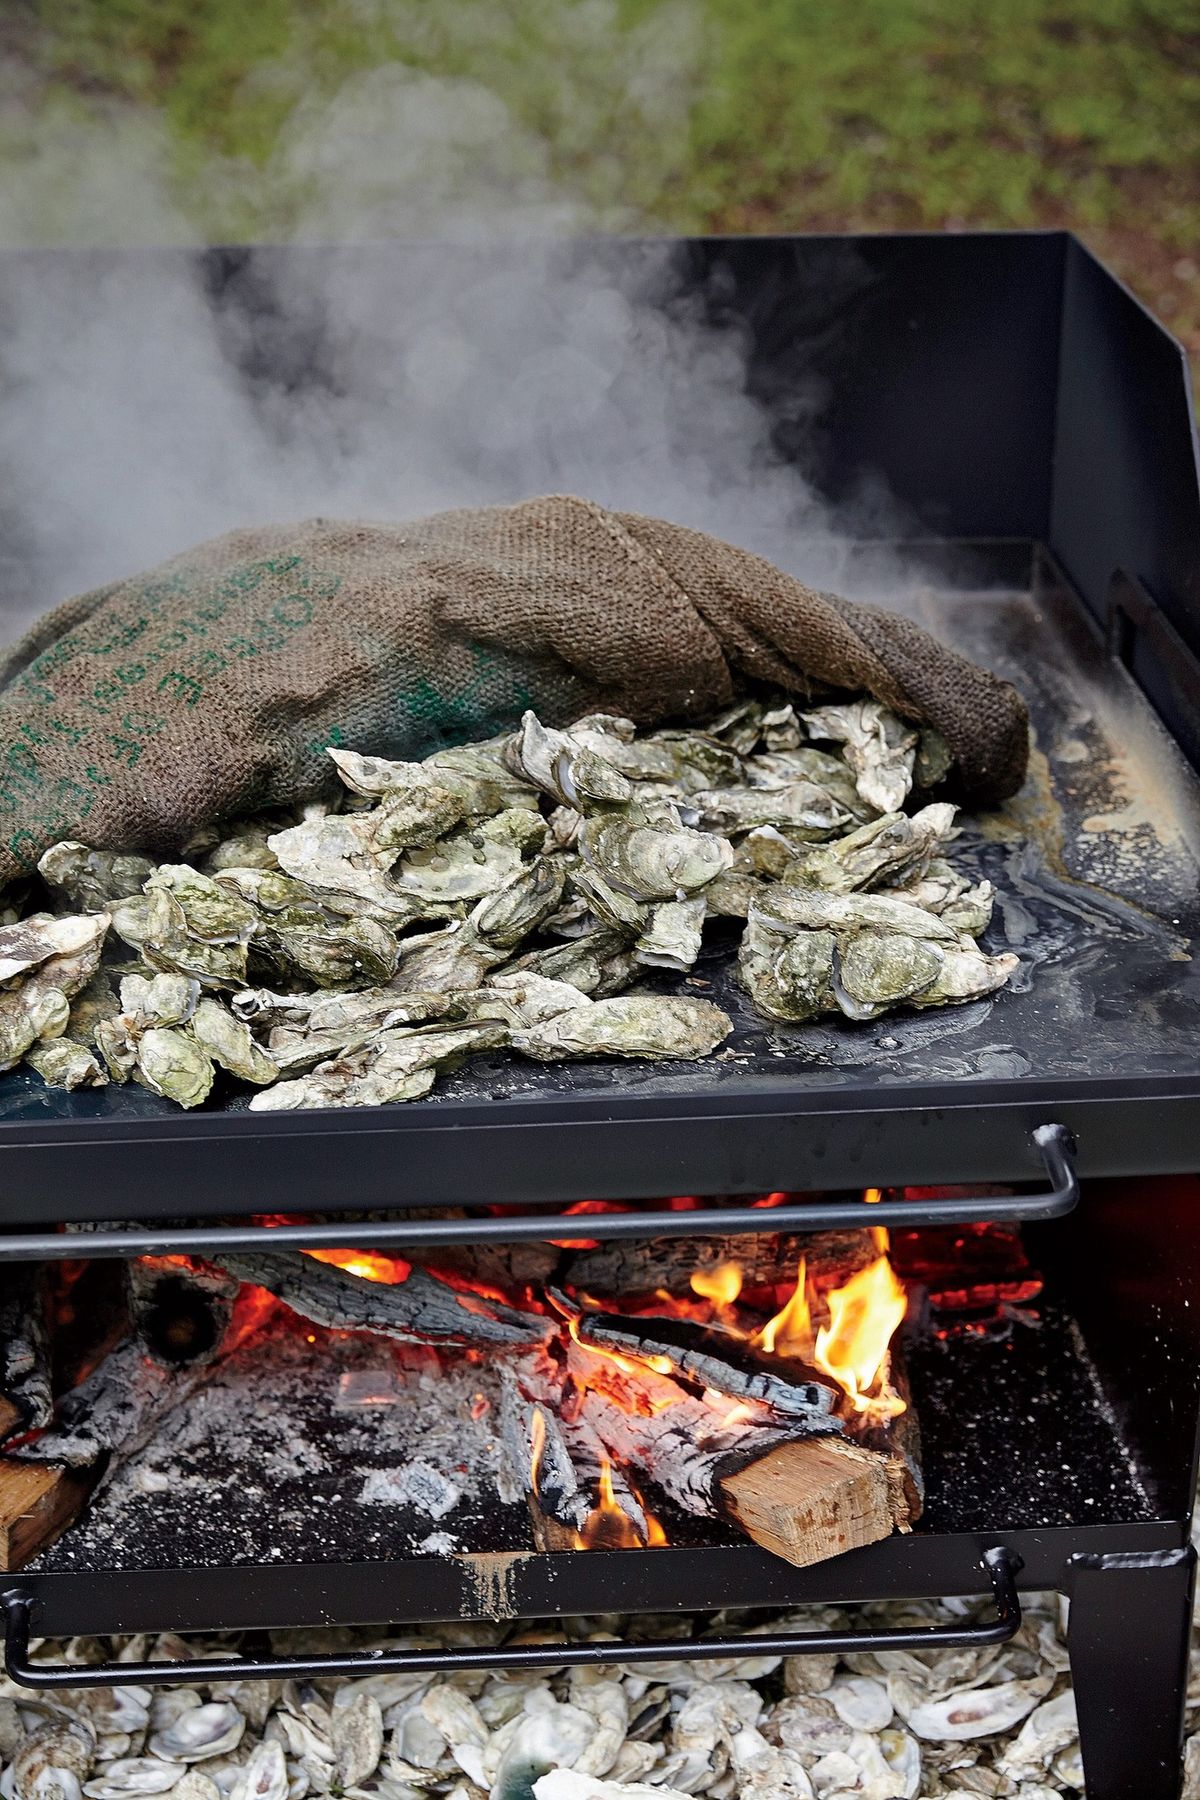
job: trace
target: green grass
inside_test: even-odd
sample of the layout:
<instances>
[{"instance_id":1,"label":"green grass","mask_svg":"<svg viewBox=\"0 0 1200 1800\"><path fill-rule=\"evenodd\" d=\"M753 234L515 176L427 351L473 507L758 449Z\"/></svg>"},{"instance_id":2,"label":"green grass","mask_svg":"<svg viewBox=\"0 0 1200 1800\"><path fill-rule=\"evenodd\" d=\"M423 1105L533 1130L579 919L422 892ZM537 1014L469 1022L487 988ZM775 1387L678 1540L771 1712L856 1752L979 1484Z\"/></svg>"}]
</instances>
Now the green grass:
<instances>
[{"instance_id":1,"label":"green grass","mask_svg":"<svg viewBox=\"0 0 1200 1800\"><path fill-rule=\"evenodd\" d=\"M0 232L4 237L171 234L277 237L346 220L361 229L392 229L454 215L563 204L573 218L677 230L1071 224L1093 240L1190 341L1200 345L1200 17L1194 0L731 0L171 0L24 0L0 24L0 46L15 74L0 125ZM142 185L127 205L88 198L104 157L126 157ZM154 206L136 199L150 180L159 188Z\"/></svg>"}]
</instances>

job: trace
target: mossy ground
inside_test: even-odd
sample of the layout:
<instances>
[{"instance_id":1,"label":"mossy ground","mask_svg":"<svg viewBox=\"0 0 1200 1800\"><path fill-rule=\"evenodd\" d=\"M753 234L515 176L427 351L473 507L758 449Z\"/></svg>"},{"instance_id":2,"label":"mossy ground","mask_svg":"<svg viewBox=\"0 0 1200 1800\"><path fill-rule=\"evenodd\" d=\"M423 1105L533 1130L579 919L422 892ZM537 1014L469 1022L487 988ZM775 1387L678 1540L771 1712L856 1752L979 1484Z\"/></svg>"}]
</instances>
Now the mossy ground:
<instances>
[{"instance_id":1,"label":"mossy ground","mask_svg":"<svg viewBox=\"0 0 1200 1800\"><path fill-rule=\"evenodd\" d=\"M1077 228L1194 349L1200 347L1200 14L1193 0L624 0L60 0L11 0L0 19L0 237L159 236L282 237L313 216L314 194L335 218L342 207L388 226L405 220L424 189L423 223L463 190L480 205L565 203L593 222L723 231L1060 225ZM160 184L158 202L120 207L128 182L97 188L97 166L114 153Z\"/></svg>"}]
</instances>

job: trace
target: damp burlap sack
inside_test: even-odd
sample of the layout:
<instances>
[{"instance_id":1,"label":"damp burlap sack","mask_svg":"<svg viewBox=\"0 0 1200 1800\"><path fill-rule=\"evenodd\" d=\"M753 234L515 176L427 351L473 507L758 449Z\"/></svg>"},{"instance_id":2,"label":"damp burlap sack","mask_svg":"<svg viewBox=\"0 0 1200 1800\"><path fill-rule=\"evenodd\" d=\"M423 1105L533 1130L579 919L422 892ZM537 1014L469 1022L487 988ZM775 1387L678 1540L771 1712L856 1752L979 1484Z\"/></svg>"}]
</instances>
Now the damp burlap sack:
<instances>
[{"instance_id":1,"label":"damp burlap sack","mask_svg":"<svg viewBox=\"0 0 1200 1800\"><path fill-rule=\"evenodd\" d=\"M147 573L70 600L48 615L0 660L0 883L30 870L50 843L76 837L95 847L173 852L201 825L240 812L306 799L332 786L328 744L402 759L509 727L530 706L549 724L598 708L648 723L702 718L730 702L745 683L767 682L806 699L866 690L908 720L935 725L955 754L957 786L966 799L996 801L1020 785L1027 756L1027 715L1016 690L944 647L906 618L812 590L755 555L693 530L560 495L509 506L454 510L402 525L324 520L232 532Z\"/></svg>"}]
</instances>

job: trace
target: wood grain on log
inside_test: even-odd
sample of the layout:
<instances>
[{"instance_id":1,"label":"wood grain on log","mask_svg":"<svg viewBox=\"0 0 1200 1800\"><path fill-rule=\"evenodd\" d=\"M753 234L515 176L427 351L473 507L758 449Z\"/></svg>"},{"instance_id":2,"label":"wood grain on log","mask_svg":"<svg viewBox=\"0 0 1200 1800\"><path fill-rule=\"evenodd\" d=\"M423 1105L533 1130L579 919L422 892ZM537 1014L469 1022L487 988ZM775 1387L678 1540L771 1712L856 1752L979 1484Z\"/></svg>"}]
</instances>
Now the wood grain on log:
<instances>
[{"instance_id":1,"label":"wood grain on log","mask_svg":"<svg viewBox=\"0 0 1200 1800\"><path fill-rule=\"evenodd\" d=\"M401 1284L377 1283L299 1252L224 1254L217 1265L240 1281L264 1288L301 1316L328 1328L371 1332L404 1342L461 1347L480 1345L520 1347L546 1341L554 1332L554 1323L542 1315L521 1313L500 1303L461 1293L416 1267Z\"/></svg>"},{"instance_id":2,"label":"wood grain on log","mask_svg":"<svg viewBox=\"0 0 1200 1800\"><path fill-rule=\"evenodd\" d=\"M96 1481L93 1472L67 1469L61 1466L23 1462L8 1458L0 1459L0 1571L17 1571L47 1547L78 1518Z\"/></svg>"},{"instance_id":3,"label":"wood grain on log","mask_svg":"<svg viewBox=\"0 0 1200 1800\"><path fill-rule=\"evenodd\" d=\"M720 1479L722 1509L753 1541L800 1568L890 1536L895 1524L884 1458L838 1438L827 1437L787 1442Z\"/></svg>"}]
</instances>

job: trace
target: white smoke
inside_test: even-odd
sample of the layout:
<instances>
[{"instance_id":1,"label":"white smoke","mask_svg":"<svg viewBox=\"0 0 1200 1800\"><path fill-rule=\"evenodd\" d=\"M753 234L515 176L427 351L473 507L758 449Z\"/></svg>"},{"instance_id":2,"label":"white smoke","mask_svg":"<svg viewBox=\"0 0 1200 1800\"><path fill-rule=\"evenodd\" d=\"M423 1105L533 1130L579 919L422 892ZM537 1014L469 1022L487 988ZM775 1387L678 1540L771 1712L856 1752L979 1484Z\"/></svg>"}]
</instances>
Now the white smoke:
<instances>
[{"instance_id":1,"label":"white smoke","mask_svg":"<svg viewBox=\"0 0 1200 1800\"><path fill-rule=\"evenodd\" d=\"M770 416L747 392L746 342L739 326L712 323L681 278L670 247L581 241L582 236L651 215L683 152L691 90L705 57L692 17L673 2L623 36L610 0L543 8L537 46L554 105L543 134L521 124L484 79L433 77L396 62L353 78L328 102L313 97L303 66L261 70L255 79L294 88L296 101L268 165L255 171L214 158L185 198L169 178L169 146L155 115L108 107L89 120L49 113L0 182L0 240L179 245L247 219L299 243L412 247L249 254L217 284L187 250L108 255L68 250L0 261L0 449L5 638L63 596L125 576L231 527L323 515L399 520L443 507L566 490L704 528L772 554L784 540L803 544L798 572L831 580L840 542L830 510L773 447ZM787 407L793 437L819 410L823 394L804 374L792 375ZM440 30L479 30L484 9L450 7ZM866 277L849 252L827 274L851 290ZM429 9L414 9L408 24L418 34Z\"/></svg>"}]
</instances>

